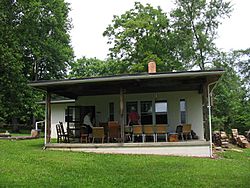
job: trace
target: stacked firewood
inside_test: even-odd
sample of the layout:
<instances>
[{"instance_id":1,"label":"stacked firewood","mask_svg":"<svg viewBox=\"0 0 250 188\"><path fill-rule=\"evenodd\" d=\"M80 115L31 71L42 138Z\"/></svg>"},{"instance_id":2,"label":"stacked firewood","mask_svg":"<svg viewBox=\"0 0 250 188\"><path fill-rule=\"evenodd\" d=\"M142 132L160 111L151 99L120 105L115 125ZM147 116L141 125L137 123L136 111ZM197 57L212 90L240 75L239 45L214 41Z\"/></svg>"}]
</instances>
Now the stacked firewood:
<instances>
[{"instance_id":1,"label":"stacked firewood","mask_svg":"<svg viewBox=\"0 0 250 188\"><path fill-rule=\"evenodd\" d=\"M213 134L213 142L215 146L220 147L228 147L229 140L227 134L223 131L214 131Z\"/></svg>"},{"instance_id":2,"label":"stacked firewood","mask_svg":"<svg viewBox=\"0 0 250 188\"><path fill-rule=\"evenodd\" d=\"M232 139L233 143L238 145L239 146L243 148L245 148L249 147L249 143L247 139L244 135L240 135L238 134L238 130L236 129L232 129Z\"/></svg>"},{"instance_id":3,"label":"stacked firewood","mask_svg":"<svg viewBox=\"0 0 250 188\"><path fill-rule=\"evenodd\" d=\"M248 141L249 143L250 141L250 130L245 132L247 134L245 134Z\"/></svg>"},{"instance_id":4,"label":"stacked firewood","mask_svg":"<svg viewBox=\"0 0 250 188\"><path fill-rule=\"evenodd\" d=\"M221 131L220 132L221 139L222 147L228 147L229 141L229 139L226 133L227 132Z\"/></svg>"}]
</instances>

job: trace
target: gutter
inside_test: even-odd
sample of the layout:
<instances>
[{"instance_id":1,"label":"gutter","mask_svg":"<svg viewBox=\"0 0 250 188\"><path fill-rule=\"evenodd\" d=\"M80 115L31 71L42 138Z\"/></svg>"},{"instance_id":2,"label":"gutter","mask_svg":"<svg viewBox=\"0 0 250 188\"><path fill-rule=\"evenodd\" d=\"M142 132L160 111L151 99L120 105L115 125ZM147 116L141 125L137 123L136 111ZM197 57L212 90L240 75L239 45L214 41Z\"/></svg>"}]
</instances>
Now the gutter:
<instances>
[{"instance_id":1,"label":"gutter","mask_svg":"<svg viewBox=\"0 0 250 188\"><path fill-rule=\"evenodd\" d=\"M210 145L210 155L211 159L213 157L212 144L212 129L211 114L211 98L213 91L216 87L218 83L218 81L214 81L216 82L213 82L209 84L208 84L207 88L208 94L207 92L208 96L208 104L207 109L208 107L209 121L209 129ZM211 90L210 92L210 86L212 86L213 84L214 86Z\"/></svg>"},{"instance_id":2,"label":"gutter","mask_svg":"<svg viewBox=\"0 0 250 188\"><path fill-rule=\"evenodd\" d=\"M70 103L75 103L75 99L68 99L64 100L57 100L53 101L52 99L51 104L57 104ZM46 102L44 101L39 101L41 102L37 102L37 104L46 104Z\"/></svg>"}]
</instances>

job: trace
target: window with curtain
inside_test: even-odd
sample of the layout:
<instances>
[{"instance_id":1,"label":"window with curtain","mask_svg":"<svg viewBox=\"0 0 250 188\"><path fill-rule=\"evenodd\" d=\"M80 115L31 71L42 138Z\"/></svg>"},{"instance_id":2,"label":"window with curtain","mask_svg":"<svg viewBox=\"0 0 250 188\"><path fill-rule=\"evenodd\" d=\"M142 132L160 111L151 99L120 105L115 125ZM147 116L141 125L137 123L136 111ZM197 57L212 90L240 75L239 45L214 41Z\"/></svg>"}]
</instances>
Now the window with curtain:
<instances>
[{"instance_id":1,"label":"window with curtain","mask_svg":"<svg viewBox=\"0 0 250 188\"><path fill-rule=\"evenodd\" d=\"M168 108L167 101L156 101L155 104L155 110L156 120L156 124L168 124Z\"/></svg>"},{"instance_id":2,"label":"window with curtain","mask_svg":"<svg viewBox=\"0 0 250 188\"><path fill-rule=\"evenodd\" d=\"M185 124L186 122L186 118L187 120L186 115L186 103L185 99L180 99L180 122L181 124Z\"/></svg>"}]
</instances>

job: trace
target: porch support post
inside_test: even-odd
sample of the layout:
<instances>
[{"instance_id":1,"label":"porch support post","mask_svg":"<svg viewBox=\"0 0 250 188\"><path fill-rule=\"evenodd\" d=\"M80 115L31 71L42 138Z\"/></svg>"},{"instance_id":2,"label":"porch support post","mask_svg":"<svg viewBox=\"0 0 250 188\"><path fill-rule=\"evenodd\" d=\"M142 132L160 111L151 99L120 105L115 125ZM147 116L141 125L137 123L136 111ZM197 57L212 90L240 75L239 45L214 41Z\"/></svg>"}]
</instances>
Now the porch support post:
<instances>
[{"instance_id":1,"label":"porch support post","mask_svg":"<svg viewBox=\"0 0 250 188\"><path fill-rule=\"evenodd\" d=\"M207 106L208 104L208 84L206 84L208 83L204 84L202 89L203 91L202 99L203 109L203 124L204 134L204 138L208 141L210 139L209 132L209 125L208 110Z\"/></svg>"},{"instance_id":2,"label":"porch support post","mask_svg":"<svg viewBox=\"0 0 250 188\"><path fill-rule=\"evenodd\" d=\"M124 118L124 92L123 88L120 88L120 116L121 132L121 139L123 143L125 139L124 138L124 123L125 125Z\"/></svg>"},{"instance_id":3,"label":"porch support post","mask_svg":"<svg viewBox=\"0 0 250 188\"><path fill-rule=\"evenodd\" d=\"M48 143L50 143L51 133L51 93L49 92L47 92L46 97L46 108L45 123L45 146Z\"/></svg>"}]
</instances>

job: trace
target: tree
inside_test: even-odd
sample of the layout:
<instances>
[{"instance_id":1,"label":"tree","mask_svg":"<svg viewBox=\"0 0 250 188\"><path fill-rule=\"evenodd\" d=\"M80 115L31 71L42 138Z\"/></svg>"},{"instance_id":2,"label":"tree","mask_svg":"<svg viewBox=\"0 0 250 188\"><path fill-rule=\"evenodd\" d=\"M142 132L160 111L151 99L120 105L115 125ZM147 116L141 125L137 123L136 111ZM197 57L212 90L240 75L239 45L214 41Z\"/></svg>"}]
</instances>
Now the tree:
<instances>
[{"instance_id":1,"label":"tree","mask_svg":"<svg viewBox=\"0 0 250 188\"><path fill-rule=\"evenodd\" d=\"M238 70L242 78L245 85L249 90L250 88L250 48L243 50L236 50L232 52L235 58L234 64L233 64Z\"/></svg>"},{"instance_id":2,"label":"tree","mask_svg":"<svg viewBox=\"0 0 250 188\"><path fill-rule=\"evenodd\" d=\"M21 16L18 18L20 23L17 27L18 33L19 33L18 38L21 45L22 59L25 63L24 71L24 75L30 80L53 79L57 79L66 76L66 72L69 64L72 60L73 56L73 51L70 45L70 37L68 32L71 27L68 17L69 8L67 4L62 0L26 1L22 0L15 3Z\"/></svg>"},{"instance_id":3,"label":"tree","mask_svg":"<svg viewBox=\"0 0 250 188\"><path fill-rule=\"evenodd\" d=\"M234 69L238 56L235 56L235 52L232 53L220 53L217 60L215 64L218 67L224 67L225 73L219 83L215 89L214 95L213 122L217 130L222 129L228 131L233 128L238 128L242 132L246 130L250 129L250 117L249 113L250 111L250 102L247 96L247 92L248 93L247 89L244 85L242 80L238 73Z\"/></svg>"},{"instance_id":4,"label":"tree","mask_svg":"<svg viewBox=\"0 0 250 188\"><path fill-rule=\"evenodd\" d=\"M75 61L71 66L71 70L69 74L69 78L75 78L90 77L105 76L117 74L121 74L124 69L125 64L121 64L117 63L117 61L111 59L105 60L101 60L94 58L88 58L84 57ZM121 65L124 67L119 67L117 66L122 66Z\"/></svg>"},{"instance_id":5,"label":"tree","mask_svg":"<svg viewBox=\"0 0 250 188\"><path fill-rule=\"evenodd\" d=\"M202 70L206 69L209 63L211 67L211 65L213 58L217 51L214 41L217 36L217 30L220 24L222 19L229 17L232 10L231 2L225 2L222 0L213 0L209 1L203 0L176 0L175 3L176 7L171 13L171 27L174 34L174 39L176 46L176 50L181 62L185 63L190 68L197 66Z\"/></svg>"},{"instance_id":6,"label":"tree","mask_svg":"<svg viewBox=\"0 0 250 188\"><path fill-rule=\"evenodd\" d=\"M127 11L120 16L115 16L111 23L106 29L103 34L106 37L108 37L108 44L113 45L110 49L110 57L128 65L128 72L144 72L147 68L147 64L149 60L154 59L157 63L157 67L158 71L164 71L179 70L183 69L181 62L179 62L174 53L174 43L170 40L169 25L169 20L166 14L162 11L160 7L156 9L148 4L145 6L138 2L134 3L134 9Z\"/></svg>"},{"instance_id":7,"label":"tree","mask_svg":"<svg viewBox=\"0 0 250 188\"><path fill-rule=\"evenodd\" d=\"M27 86L27 82L32 80L61 78L66 75L67 68L73 57L73 51L69 43L70 41L68 31L70 28L70 23L68 19L68 13L69 9L67 4L62 0L50 0L38 1L34 0L28 1L22 0L14 1L0 1L0 8L0 67L0 121L9 121L14 118L29 119L30 116L39 114L38 106L36 104L37 98L42 96Z\"/></svg>"}]
</instances>

